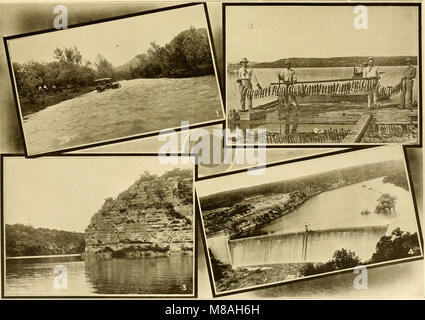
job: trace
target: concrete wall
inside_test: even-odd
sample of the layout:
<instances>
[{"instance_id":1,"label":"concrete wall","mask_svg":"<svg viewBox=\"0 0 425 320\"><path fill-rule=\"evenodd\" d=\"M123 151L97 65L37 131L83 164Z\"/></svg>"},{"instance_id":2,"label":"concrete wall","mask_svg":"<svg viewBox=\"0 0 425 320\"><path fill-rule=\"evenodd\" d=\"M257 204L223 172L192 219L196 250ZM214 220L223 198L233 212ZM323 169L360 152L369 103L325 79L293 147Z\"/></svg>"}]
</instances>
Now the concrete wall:
<instances>
[{"instance_id":1,"label":"concrete wall","mask_svg":"<svg viewBox=\"0 0 425 320\"><path fill-rule=\"evenodd\" d=\"M326 262L330 260L336 250L344 248L353 251L364 261L370 258L375 251L376 245L379 240L387 231L388 225L383 226L361 227L356 228L330 229L296 233L276 234L248 238L229 241L232 265L233 267L280 263L309 262Z\"/></svg>"},{"instance_id":2,"label":"concrete wall","mask_svg":"<svg viewBox=\"0 0 425 320\"><path fill-rule=\"evenodd\" d=\"M225 264L232 264L232 260L230 251L229 246L229 235L225 234L227 235L218 235L207 239L207 246L211 251L214 256L214 258Z\"/></svg>"}]
</instances>

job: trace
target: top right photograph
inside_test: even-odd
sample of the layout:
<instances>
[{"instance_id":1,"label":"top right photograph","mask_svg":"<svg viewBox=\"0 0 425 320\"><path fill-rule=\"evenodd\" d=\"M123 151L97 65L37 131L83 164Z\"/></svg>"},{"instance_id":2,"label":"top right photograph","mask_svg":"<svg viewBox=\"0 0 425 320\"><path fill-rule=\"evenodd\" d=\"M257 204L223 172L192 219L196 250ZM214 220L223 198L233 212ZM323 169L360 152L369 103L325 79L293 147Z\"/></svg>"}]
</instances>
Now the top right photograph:
<instances>
[{"instance_id":1,"label":"top right photograph","mask_svg":"<svg viewBox=\"0 0 425 320\"><path fill-rule=\"evenodd\" d=\"M422 100L420 14L420 4L361 5L299 4L280 5L276 4L239 4L224 5L225 33L226 98L227 126L232 136L226 140L234 145L299 145L322 144L353 145L398 144L421 145L421 104Z\"/></svg>"}]
</instances>

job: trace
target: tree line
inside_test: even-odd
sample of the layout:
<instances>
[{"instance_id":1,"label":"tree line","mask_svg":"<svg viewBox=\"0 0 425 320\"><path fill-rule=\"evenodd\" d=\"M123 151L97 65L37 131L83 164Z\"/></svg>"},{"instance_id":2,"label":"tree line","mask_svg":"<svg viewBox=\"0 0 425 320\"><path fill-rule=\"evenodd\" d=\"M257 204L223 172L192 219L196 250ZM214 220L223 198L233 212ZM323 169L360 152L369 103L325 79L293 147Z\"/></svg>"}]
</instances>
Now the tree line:
<instances>
[{"instance_id":1,"label":"tree line","mask_svg":"<svg viewBox=\"0 0 425 320\"><path fill-rule=\"evenodd\" d=\"M41 62L31 61L24 63L13 63L13 68L18 92L21 97L26 97L30 102L34 102L37 96L48 91L58 91L68 88L78 91L80 87L93 86L95 78L114 77L114 70L112 64L102 55L98 53L94 63L84 59L76 46L72 47L58 48L54 49L53 53L54 61L46 63Z\"/></svg>"},{"instance_id":2,"label":"tree line","mask_svg":"<svg viewBox=\"0 0 425 320\"><path fill-rule=\"evenodd\" d=\"M154 42L151 43L151 47L145 53L137 55L135 60L135 64L129 66L128 70L131 77L132 78L183 77L188 77L212 74L214 73L207 30L204 28L197 29L193 27L180 33L168 44L161 46Z\"/></svg>"},{"instance_id":3,"label":"tree line","mask_svg":"<svg viewBox=\"0 0 425 320\"><path fill-rule=\"evenodd\" d=\"M279 193L290 193L296 191L303 191L308 197L318 193L346 185L384 176L391 176L396 172L404 172L404 163L400 160L390 160L381 162L328 171L321 173L298 178L255 186L221 192L206 196L200 199L202 210L210 210L225 207L230 207L246 198L258 195L267 195Z\"/></svg>"},{"instance_id":4,"label":"tree line","mask_svg":"<svg viewBox=\"0 0 425 320\"><path fill-rule=\"evenodd\" d=\"M102 54L98 54L93 62L84 59L79 49L75 46L54 49L52 62L43 62L31 61L24 63L13 62L13 68L19 96L27 98L33 104L37 97L48 92L56 93L68 88L78 92L79 88L94 85L94 80L101 78L111 78L115 80L142 78L177 77L188 77L205 75L214 73L207 30L203 28L197 29L193 27L180 33L168 44L161 46L154 42L151 43L151 47L145 53L137 55L134 59L120 67L114 67Z\"/></svg>"},{"instance_id":5,"label":"tree line","mask_svg":"<svg viewBox=\"0 0 425 320\"><path fill-rule=\"evenodd\" d=\"M12 225L6 224L5 234L6 236L6 257L23 256L54 255L57 254L74 254L83 253L85 250L85 242L83 233L73 232L43 228L35 228L21 224L16 224Z\"/></svg>"},{"instance_id":6,"label":"tree line","mask_svg":"<svg viewBox=\"0 0 425 320\"><path fill-rule=\"evenodd\" d=\"M310 68L341 67L357 67L368 61L368 56L353 56L351 57L341 57L319 58L289 58L292 67L303 68L309 67ZM418 60L416 56L392 56L388 57L384 56L374 57L374 64L377 66L402 66L406 64L406 58L411 58L414 65L417 65ZM264 62L252 63L253 68L285 68L285 59L281 59L271 62Z\"/></svg>"}]
</instances>

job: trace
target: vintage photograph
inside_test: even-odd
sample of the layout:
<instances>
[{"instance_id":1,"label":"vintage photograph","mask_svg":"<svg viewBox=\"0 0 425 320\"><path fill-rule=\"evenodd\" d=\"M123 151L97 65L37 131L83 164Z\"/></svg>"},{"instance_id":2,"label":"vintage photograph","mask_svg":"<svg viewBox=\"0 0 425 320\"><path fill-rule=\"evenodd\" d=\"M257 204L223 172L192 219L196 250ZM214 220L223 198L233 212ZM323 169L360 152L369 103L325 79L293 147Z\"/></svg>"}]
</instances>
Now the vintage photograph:
<instances>
[{"instance_id":1,"label":"vintage photograph","mask_svg":"<svg viewBox=\"0 0 425 320\"><path fill-rule=\"evenodd\" d=\"M193 199L194 159L188 156L172 156L177 164L165 164L156 156L99 156L95 157L75 156L49 157L30 159L19 156L3 156L3 222L2 231L4 248L2 278L5 297L93 297L130 295L163 297L193 297L195 282L195 228Z\"/></svg>"},{"instance_id":2,"label":"vintage photograph","mask_svg":"<svg viewBox=\"0 0 425 320\"><path fill-rule=\"evenodd\" d=\"M200 207L203 227L215 295L234 293L331 273L336 273L362 266L373 266L393 262L412 261L423 257L419 226L402 147L398 146L386 146L356 151L347 151L338 155L320 156L312 159L284 164L268 165L264 171L257 175L250 172L224 174L219 177L198 179L195 183Z\"/></svg>"},{"instance_id":3,"label":"vintage photograph","mask_svg":"<svg viewBox=\"0 0 425 320\"><path fill-rule=\"evenodd\" d=\"M267 145L306 144L421 144L421 130L418 122L421 98L420 7L416 4L378 6L370 5L323 5L225 4L224 12L225 16L226 106L228 128L235 132L239 130L247 143L248 129L265 129ZM242 144L234 140L233 144Z\"/></svg>"},{"instance_id":4,"label":"vintage photograph","mask_svg":"<svg viewBox=\"0 0 425 320\"><path fill-rule=\"evenodd\" d=\"M110 21L93 23L84 26L70 27L66 30L54 30L32 35L22 35L7 37L5 41L10 59L9 64L28 156L37 155L129 138L149 135L165 129L180 128L183 122L190 126L212 123L224 120L224 111L220 93L205 6L201 4L187 4L149 12L145 12L127 17L118 17Z\"/></svg>"}]
</instances>

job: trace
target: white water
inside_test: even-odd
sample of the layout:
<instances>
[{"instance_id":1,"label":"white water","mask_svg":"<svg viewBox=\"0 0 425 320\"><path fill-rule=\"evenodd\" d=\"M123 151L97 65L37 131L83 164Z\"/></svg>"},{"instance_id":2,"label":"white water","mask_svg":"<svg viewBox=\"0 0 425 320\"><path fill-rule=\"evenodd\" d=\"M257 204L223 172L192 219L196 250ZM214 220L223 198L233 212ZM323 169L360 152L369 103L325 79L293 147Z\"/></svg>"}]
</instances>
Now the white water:
<instances>
[{"instance_id":1,"label":"white water","mask_svg":"<svg viewBox=\"0 0 425 320\"><path fill-rule=\"evenodd\" d=\"M389 183L382 183L382 177L328 191L317 195L307 201L293 212L275 220L260 230L269 232L269 235L229 241L229 245L233 267L279 263L302 262L325 262L331 259L335 251L344 248L355 252L363 262L370 259L375 250L377 242L385 234L390 234L395 228L400 227L402 231L417 232L416 218L411 195L404 189ZM396 197L395 213L387 216L379 215L374 212L377 204L377 200L384 192ZM367 216L361 215L363 209L368 209L372 213ZM305 228L306 221L310 231L306 237Z\"/></svg>"},{"instance_id":2,"label":"white water","mask_svg":"<svg viewBox=\"0 0 425 320\"><path fill-rule=\"evenodd\" d=\"M192 124L223 119L223 114L216 79L213 75L201 77L178 79L138 79L120 82L123 87L98 93L94 91L49 107L27 117L24 121L24 130L29 154L36 154L86 144L100 142L170 128L181 127L181 121L187 121Z\"/></svg>"},{"instance_id":3,"label":"white water","mask_svg":"<svg viewBox=\"0 0 425 320\"><path fill-rule=\"evenodd\" d=\"M382 226L380 227L350 228L344 229L332 229L321 231L313 231L306 234L305 232L285 234L277 234L230 241L230 248L233 267L246 266L281 263L316 262L326 262L331 259L335 251L343 248L349 250L354 251L359 258L363 261L368 260L375 251L376 244L385 233L388 226Z\"/></svg>"}]
</instances>

